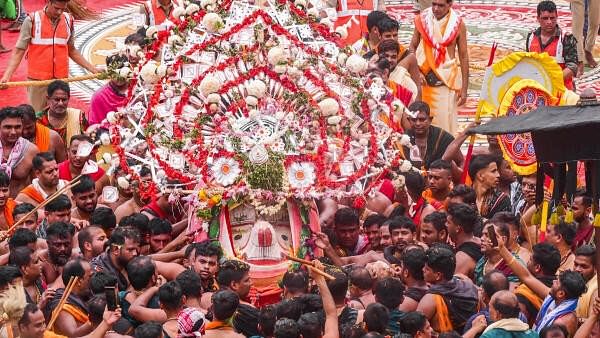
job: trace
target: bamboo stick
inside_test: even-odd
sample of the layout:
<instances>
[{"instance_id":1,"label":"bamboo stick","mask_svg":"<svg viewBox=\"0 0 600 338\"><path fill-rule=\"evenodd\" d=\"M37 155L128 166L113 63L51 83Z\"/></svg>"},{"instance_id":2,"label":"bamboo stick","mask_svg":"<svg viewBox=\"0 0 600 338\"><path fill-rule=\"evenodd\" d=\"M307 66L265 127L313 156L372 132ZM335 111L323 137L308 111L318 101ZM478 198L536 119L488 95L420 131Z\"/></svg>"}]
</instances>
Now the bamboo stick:
<instances>
[{"instance_id":1,"label":"bamboo stick","mask_svg":"<svg viewBox=\"0 0 600 338\"><path fill-rule=\"evenodd\" d=\"M60 80L66 82L76 82L88 80L96 79L105 74L103 73L99 73L95 74L89 74L81 76L72 77L60 79L55 79L38 81L32 80L34 81L23 81L7 82L0 85L0 89L5 89L11 87L24 87L28 86L32 87L41 86L46 86L55 81Z\"/></svg>"},{"instance_id":2,"label":"bamboo stick","mask_svg":"<svg viewBox=\"0 0 600 338\"><path fill-rule=\"evenodd\" d=\"M80 180L81 175L79 175L71 181L62 188L58 190L37 206L18 221L13 224L7 231L7 235L14 230L18 226L24 222L27 218L52 201L69 189L75 186L80 183L79 178Z\"/></svg>"},{"instance_id":3,"label":"bamboo stick","mask_svg":"<svg viewBox=\"0 0 600 338\"><path fill-rule=\"evenodd\" d=\"M66 287L65 285L65 290L59 302L59 303L52 313L52 315L47 327L51 330L53 330L53 326L58 317L58 316L62 310L62 308L66 302L69 296L78 280L78 276L71 276L69 282Z\"/></svg>"},{"instance_id":4,"label":"bamboo stick","mask_svg":"<svg viewBox=\"0 0 600 338\"><path fill-rule=\"evenodd\" d=\"M329 280L335 280L335 277L321 270L316 268L313 263L313 262L299 258L287 255L286 256L287 259L295 262L300 263L309 267L316 273L324 277Z\"/></svg>"}]
</instances>

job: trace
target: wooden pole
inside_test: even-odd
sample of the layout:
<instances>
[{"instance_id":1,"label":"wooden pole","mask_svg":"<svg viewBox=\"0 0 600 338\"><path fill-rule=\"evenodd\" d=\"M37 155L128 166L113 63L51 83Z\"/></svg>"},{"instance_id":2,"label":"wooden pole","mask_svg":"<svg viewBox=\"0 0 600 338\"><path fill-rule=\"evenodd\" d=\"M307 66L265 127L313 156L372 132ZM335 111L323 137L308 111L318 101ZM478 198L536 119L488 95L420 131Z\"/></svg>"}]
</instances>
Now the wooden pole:
<instances>
[{"instance_id":1,"label":"wooden pole","mask_svg":"<svg viewBox=\"0 0 600 338\"><path fill-rule=\"evenodd\" d=\"M96 79L104 75L104 73L98 73L96 74L90 74L86 75L67 78L36 81L35 80L31 81L24 81L8 82L0 85L0 89L6 89L10 87L28 87L45 86L49 85L52 81L60 80L66 82L75 82Z\"/></svg>"},{"instance_id":2,"label":"wooden pole","mask_svg":"<svg viewBox=\"0 0 600 338\"><path fill-rule=\"evenodd\" d=\"M62 310L62 308L66 302L69 296L78 280L78 276L71 276L70 280L69 281L61 298L59 301L59 303L52 313L52 315L47 327L49 330L53 330L53 326L58 317L58 316Z\"/></svg>"},{"instance_id":3,"label":"wooden pole","mask_svg":"<svg viewBox=\"0 0 600 338\"><path fill-rule=\"evenodd\" d=\"M467 178L469 165L472 156L474 145L476 135L474 134L469 137L469 143L463 166L463 171L461 177L460 183L464 184ZM494 42L491 48L487 67L492 67L497 47L497 44ZM475 121L477 123L479 123L481 119L481 100L476 110Z\"/></svg>"},{"instance_id":4,"label":"wooden pole","mask_svg":"<svg viewBox=\"0 0 600 338\"><path fill-rule=\"evenodd\" d=\"M315 268L313 262L299 258L287 255L286 256L287 259L295 262L300 263L306 266L311 267L313 271L329 280L335 280L335 277L319 269Z\"/></svg>"},{"instance_id":5,"label":"wooden pole","mask_svg":"<svg viewBox=\"0 0 600 338\"><path fill-rule=\"evenodd\" d=\"M18 221L13 224L6 232L8 234L14 230L18 226L24 222L30 216L36 212L41 208L45 206L52 201L69 189L79 184L80 183L79 179L80 179L82 175L79 175L76 177L62 188L63 189L58 190L37 206Z\"/></svg>"}]
</instances>

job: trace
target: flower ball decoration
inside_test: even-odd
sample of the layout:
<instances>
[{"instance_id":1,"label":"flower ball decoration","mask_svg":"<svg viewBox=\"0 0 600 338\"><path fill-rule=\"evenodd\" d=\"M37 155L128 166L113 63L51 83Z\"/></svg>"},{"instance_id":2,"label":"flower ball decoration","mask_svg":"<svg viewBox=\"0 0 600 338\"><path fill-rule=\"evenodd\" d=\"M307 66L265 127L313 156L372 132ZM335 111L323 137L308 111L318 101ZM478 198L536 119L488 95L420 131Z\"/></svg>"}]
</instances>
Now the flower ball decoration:
<instances>
[{"instance_id":1,"label":"flower ball decoration","mask_svg":"<svg viewBox=\"0 0 600 338\"><path fill-rule=\"evenodd\" d=\"M289 198L304 200L327 197L339 199L364 194L366 187L374 184L392 169L413 170L409 162L403 160L401 149L408 141L389 121L395 119L392 101L373 97L362 79L368 63L360 56L339 48L335 32L315 16L306 13L316 11L311 1L295 1L279 0L269 8L222 0L204 0L177 10L173 25L164 31L154 27L147 31L152 44L137 66L131 66L131 72L119 70L130 77L129 104L121 111L112 115L109 121L112 143L120 157L120 164L133 179L138 174L128 166L127 160L152 167L153 183L143 193L150 196L162 188L166 179L176 179L191 189L202 185L202 196L197 196L198 214L209 220L212 208L234 201L246 200L252 202L260 214L277 214ZM148 146L143 155L133 155L141 142ZM168 48L173 57L166 59L163 48Z\"/></svg>"}]
</instances>

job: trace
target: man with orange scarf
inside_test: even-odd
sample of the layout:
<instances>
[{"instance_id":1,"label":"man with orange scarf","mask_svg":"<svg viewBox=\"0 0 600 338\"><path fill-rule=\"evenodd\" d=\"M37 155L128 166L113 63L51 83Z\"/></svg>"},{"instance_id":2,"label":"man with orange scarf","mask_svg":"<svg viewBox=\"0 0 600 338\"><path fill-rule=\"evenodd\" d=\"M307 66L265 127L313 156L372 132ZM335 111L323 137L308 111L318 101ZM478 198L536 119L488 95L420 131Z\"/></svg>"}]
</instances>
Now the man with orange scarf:
<instances>
[{"instance_id":1,"label":"man with orange scarf","mask_svg":"<svg viewBox=\"0 0 600 338\"><path fill-rule=\"evenodd\" d=\"M453 134L457 132L457 125L456 116L458 107L466 102L469 76L469 60L467 46L467 36L466 27L461 17L452 8L453 0L432 0L432 7L425 10L415 17L415 29L410 46L410 50L415 52L418 64L425 79L422 89L422 100L428 103L434 115L433 124Z\"/></svg>"},{"instance_id":2,"label":"man with orange scarf","mask_svg":"<svg viewBox=\"0 0 600 338\"><path fill-rule=\"evenodd\" d=\"M0 214L0 230L6 230L14 224L13 211L17 203L10 197L10 192L9 188L10 180L9 176L7 175L5 171L0 170L0 209L2 209L2 214Z\"/></svg>"},{"instance_id":3,"label":"man with orange scarf","mask_svg":"<svg viewBox=\"0 0 600 338\"><path fill-rule=\"evenodd\" d=\"M407 107L414 101L419 99L421 95L421 85L420 76L414 55L407 49L395 40L386 39L379 43L377 50L380 58L385 58L390 62L391 70L387 84L392 91L394 98L399 100Z\"/></svg>"},{"instance_id":4,"label":"man with orange scarf","mask_svg":"<svg viewBox=\"0 0 600 338\"><path fill-rule=\"evenodd\" d=\"M28 140L37 146L40 152L48 152L52 153L59 163L66 160L66 149L64 141L57 132L42 124L37 121L36 114L32 106L27 104L22 104L16 108L23 113L23 126L22 137Z\"/></svg>"}]
</instances>

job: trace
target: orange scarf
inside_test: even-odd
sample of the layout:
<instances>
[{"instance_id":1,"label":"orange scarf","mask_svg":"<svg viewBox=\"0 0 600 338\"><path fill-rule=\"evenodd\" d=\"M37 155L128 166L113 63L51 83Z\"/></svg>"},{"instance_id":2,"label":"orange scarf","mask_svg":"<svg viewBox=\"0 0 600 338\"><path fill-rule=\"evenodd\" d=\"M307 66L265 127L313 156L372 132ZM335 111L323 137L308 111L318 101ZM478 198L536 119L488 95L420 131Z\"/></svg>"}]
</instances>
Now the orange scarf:
<instances>
[{"instance_id":1,"label":"orange scarf","mask_svg":"<svg viewBox=\"0 0 600 338\"><path fill-rule=\"evenodd\" d=\"M41 204L44 200L44 198L40 193L33 185L29 185L20 192L26 195L33 200Z\"/></svg>"},{"instance_id":2,"label":"orange scarf","mask_svg":"<svg viewBox=\"0 0 600 338\"><path fill-rule=\"evenodd\" d=\"M229 320L227 321L220 321L216 320L206 324L205 329L205 331L211 330L222 329L229 330L233 330L232 324L231 324Z\"/></svg>"},{"instance_id":3,"label":"orange scarf","mask_svg":"<svg viewBox=\"0 0 600 338\"><path fill-rule=\"evenodd\" d=\"M4 211L4 217L6 221L7 226L10 227L14 224L13 211L17 204L13 199L9 198L6 202L5 204Z\"/></svg>"},{"instance_id":4,"label":"orange scarf","mask_svg":"<svg viewBox=\"0 0 600 338\"><path fill-rule=\"evenodd\" d=\"M524 284L520 284L515 290L514 293L518 295L520 295L524 297L539 311L541 307L543 300L528 287Z\"/></svg>"},{"instance_id":5,"label":"orange scarf","mask_svg":"<svg viewBox=\"0 0 600 338\"><path fill-rule=\"evenodd\" d=\"M40 152L46 152L49 150L50 146L50 129L47 127L39 123L36 123L35 142L35 143L38 148Z\"/></svg>"},{"instance_id":6,"label":"orange scarf","mask_svg":"<svg viewBox=\"0 0 600 338\"><path fill-rule=\"evenodd\" d=\"M445 301L442 295L433 295L435 299L436 309L436 315L437 321L439 325L438 331L441 333L446 332L453 331L453 327Z\"/></svg>"}]
</instances>

